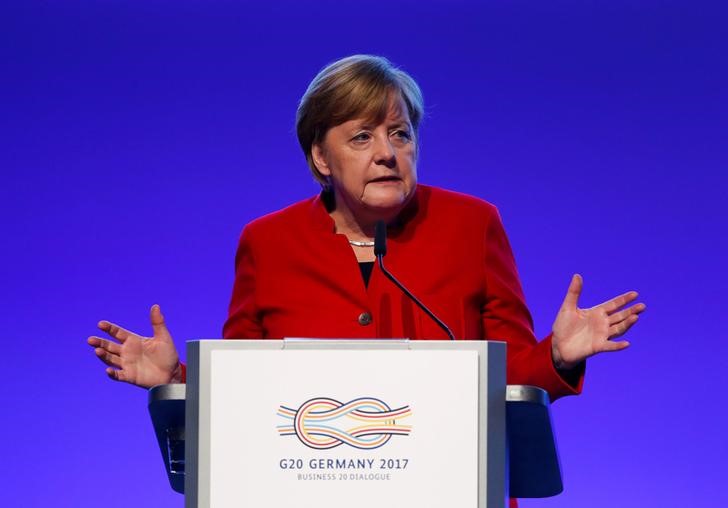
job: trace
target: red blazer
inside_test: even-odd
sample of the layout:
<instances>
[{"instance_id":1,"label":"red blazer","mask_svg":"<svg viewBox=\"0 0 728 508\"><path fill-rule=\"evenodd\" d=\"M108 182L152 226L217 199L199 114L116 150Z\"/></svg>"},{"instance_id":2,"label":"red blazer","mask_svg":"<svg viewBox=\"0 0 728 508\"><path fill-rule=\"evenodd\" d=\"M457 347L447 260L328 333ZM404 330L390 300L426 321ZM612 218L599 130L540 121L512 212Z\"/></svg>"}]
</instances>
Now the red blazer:
<instances>
[{"instance_id":1,"label":"red blazer","mask_svg":"<svg viewBox=\"0 0 728 508\"><path fill-rule=\"evenodd\" d=\"M225 339L254 339L294 337L448 339L444 332L391 283L375 265L368 287L364 285L357 260L345 236L334 232L334 224L320 195L300 202L251 222L243 229L236 257L236 272L229 314L223 330ZM538 344L534 336L531 317L525 303L512 252L496 208L487 202L473 197L420 184L412 201L401 215L400 223L389 228L386 267L447 325L458 339L491 339L507 341L507 376L509 384L528 384L543 387L554 398L580 392L583 377L573 386L563 380L552 364L550 336Z\"/></svg>"}]
</instances>

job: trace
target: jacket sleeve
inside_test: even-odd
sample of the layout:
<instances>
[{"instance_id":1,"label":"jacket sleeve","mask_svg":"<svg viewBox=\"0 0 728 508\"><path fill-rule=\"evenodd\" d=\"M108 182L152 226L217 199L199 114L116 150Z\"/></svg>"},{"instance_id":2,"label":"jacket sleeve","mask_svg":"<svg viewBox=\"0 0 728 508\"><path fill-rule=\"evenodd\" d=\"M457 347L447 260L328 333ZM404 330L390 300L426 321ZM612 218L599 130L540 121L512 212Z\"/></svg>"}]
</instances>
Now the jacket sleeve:
<instances>
[{"instance_id":1,"label":"jacket sleeve","mask_svg":"<svg viewBox=\"0 0 728 508\"><path fill-rule=\"evenodd\" d=\"M513 254L498 212L494 207L485 227L485 274L486 296L481 313L485 339L500 340L507 342L507 383L512 384L523 384L541 387L548 392L552 401L562 396L580 394L583 381L583 370L573 372L573 379L565 380L554 367L552 359L550 335L540 342L535 339L532 318L526 305Z\"/></svg>"},{"instance_id":2,"label":"jacket sleeve","mask_svg":"<svg viewBox=\"0 0 728 508\"><path fill-rule=\"evenodd\" d=\"M256 283L255 262L250 229L247 225L241 235L235 259L235 274L231 300L229 306L228 317L223 327L223 339L263 339L263 330L260 320L260 313L256 303Z\"/></svg>"}]
</instances>

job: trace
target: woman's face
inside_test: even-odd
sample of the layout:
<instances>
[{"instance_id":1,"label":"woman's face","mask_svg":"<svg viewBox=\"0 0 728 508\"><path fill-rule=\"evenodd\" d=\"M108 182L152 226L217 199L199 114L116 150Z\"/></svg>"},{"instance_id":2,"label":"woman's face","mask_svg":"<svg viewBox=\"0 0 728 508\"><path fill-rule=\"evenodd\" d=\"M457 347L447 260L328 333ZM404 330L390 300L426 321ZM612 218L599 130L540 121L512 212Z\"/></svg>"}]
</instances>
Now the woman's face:
<instances>
[{"instance_id":1,"label":"woman's face","mask_svg":"<svg viewBox=\"0 0 728 508\"><path fill-rule=\"evenodd\" d=\"M313 157L319 171L330 179L336 199L337 213L351 214L356 219L366 221L382 219L391 220L407 203L413 194L417 183L416 170L416 142L406 106L398 93L391 101L387 115L382 123L375 125L365 119L353 119L329 129L322 143L313 147Z\"/></svg>"}]
</instances>

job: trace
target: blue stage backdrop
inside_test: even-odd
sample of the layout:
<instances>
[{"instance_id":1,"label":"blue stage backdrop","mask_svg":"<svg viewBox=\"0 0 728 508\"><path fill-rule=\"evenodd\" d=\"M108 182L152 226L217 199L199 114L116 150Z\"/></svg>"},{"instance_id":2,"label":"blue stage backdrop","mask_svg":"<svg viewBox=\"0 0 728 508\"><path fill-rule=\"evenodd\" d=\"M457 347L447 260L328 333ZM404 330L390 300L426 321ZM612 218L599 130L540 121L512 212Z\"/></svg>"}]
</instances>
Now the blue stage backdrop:
<instances>
[{"instance_id":1,"label":"blue stage backdrop","mask_svg":"<svg viewBox=\"0 0 728 508\"><path fill-rule=\"evenodd\" d=\"M626 290L638 289L649 308L632 334L628 351L589 360L583 395L557 402L553 409L566 489L559 498L522 501L523 507L726 506L726 412L720 396L726 380L726 196L727 76L726 8L719 2L633 1L486 1L314 2L99 1L47 2L10 0L0 7L1 169L2 249L0 306L2 342L0 505L74 507L182 506L183 498L169 489L147 412L146 391L110 381L85 341L101 318L116 321L135 331L148 332L148 308L159 302L180 349L188 339L219 338L231 288L234 252L240 230L247 221L317 192L294 136L294 111L307 83L324 64L348 54L371 53L386 56L412 74L424 89L427 111L421 135L420 181L484 197L499 207L514 248L539 337L547 335L572 273L585 276L584 307Z\"/></svg>"}]
</instances>

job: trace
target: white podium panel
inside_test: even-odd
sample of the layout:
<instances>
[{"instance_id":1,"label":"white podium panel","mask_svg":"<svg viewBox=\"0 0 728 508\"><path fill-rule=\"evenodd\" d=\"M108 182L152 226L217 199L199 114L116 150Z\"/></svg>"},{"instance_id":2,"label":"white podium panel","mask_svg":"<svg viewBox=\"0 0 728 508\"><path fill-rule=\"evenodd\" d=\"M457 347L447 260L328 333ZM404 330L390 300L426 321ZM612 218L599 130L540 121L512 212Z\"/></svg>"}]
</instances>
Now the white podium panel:
<instances>
[{"instance_id":1,"label":"white podium panel","mask_svg":"<svg viewBox=\"0 0 728 508\"><path fill-rule=\"evenodd\" d=\"M205 341L189 344L188 389L197 386L197 393L188 393L187 418L187 463L196 467L188 469L185 487L187 507L233 508L289 506L331 508L399 507L503 507L504 497L504 438L505 348L499 343L457 341ZM488 355L499 365L487 370ZM496 394L497 401L488 401L487 393Z\"/></svg>"}]
</instances>

